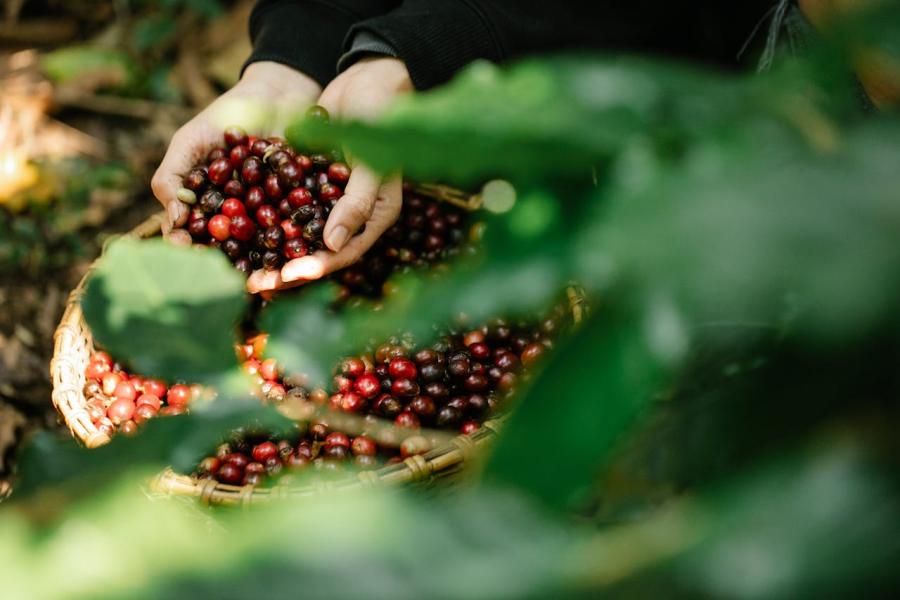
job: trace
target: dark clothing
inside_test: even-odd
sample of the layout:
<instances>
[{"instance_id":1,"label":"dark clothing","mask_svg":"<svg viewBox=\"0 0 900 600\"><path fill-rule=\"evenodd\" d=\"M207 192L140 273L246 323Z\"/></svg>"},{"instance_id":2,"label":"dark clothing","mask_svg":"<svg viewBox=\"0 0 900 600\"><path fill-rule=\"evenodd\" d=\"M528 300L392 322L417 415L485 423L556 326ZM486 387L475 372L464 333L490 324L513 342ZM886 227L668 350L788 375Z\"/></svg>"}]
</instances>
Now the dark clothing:
<instances>
[{"instance_id":1,"label":"dark clothing","mask_svg":"<svg viewBox=\"0 0 900 600\"><path fill-rule=\"evenodd\" d=\"M339 58L343 69L367 52L394 55L404 60L416 89L426 89L447 81L459 69L478 58L501 62L530 54L585 49L657 53L735 68L751 63L752 56L738 54L759 24L765 38L765 19L775 0L746 0L742 2L723 2L719 0L697 0L690 2L650 0L540 0L413 0L393 1L363 0L260 0L250 18L250 33L255 49L247 63L268 59L295 67L325 85L336 75ZM362 51L352 50L357 42L362 43Z\"/></svg>"}]
</instances>

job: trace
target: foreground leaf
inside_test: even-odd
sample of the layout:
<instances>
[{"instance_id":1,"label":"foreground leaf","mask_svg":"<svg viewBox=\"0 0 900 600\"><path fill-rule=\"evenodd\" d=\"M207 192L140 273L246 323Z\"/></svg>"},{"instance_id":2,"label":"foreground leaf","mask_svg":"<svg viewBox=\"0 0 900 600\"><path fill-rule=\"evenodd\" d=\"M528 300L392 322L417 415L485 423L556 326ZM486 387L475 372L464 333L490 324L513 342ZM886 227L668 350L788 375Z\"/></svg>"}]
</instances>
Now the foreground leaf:
<instances>
[{"instance_id":1,"label":"foreground leaf","mask_svg":"<svg viewBox=\"0 0 900 600\"><path fill-rule=\"evenodd\" d=\"M82 304L85 317L96 340L117 359L124 361L144 376L156 376L171 381L205 382L215 380L238 363L233 349L236 329L247 303L243 280L220 252L213 250L175 247L161 240L141 241L121 238L110 245L99 266L90 277Z\"/></svg>"}]
</instances>

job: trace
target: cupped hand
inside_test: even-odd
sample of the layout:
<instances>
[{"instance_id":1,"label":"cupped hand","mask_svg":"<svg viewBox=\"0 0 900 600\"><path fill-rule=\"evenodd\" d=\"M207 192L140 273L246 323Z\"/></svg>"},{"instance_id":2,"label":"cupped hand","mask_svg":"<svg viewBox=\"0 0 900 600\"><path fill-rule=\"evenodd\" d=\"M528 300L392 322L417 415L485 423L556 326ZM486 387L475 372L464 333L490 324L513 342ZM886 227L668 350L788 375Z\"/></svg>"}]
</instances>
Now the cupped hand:
<instances>
[{"instance_id":1,"label":"cupped hand","mask_svg":"<svg viewBox=\"0 0 900 600\"><path fill-rule=\"evenodd\" d=\"M162 231L174 243L189 244L191 239L188 233L180 227L186 223L190 208L176 197L184 176L195 165L202 162L209 150L222 144L223 129L230 125L239 125L254 135L265 136L280 133L298 111L313 103L321 90L319 84L302 72L277 63L264 61L253 63L246 68L240 81L179 129L173 136L168 149L151 182L153 193L166 210L167 218Z\"/></svg>"},{"instance_id":2,"label":"cupped hand","mask_svg":"<svg viewBox=\"0 0 900 600\"><path fill-rule=\"evenodd\" d=\"M351 156L347 156L352 171L342 196L332 209L323 232L324 242L328 249L287 262L280 271L255 271L248 280L248 290L255 293L292 287L321 277L357 261L399 217L402 200L402 186L399 174L384 178ZM399 94L411 91L413 87L405 64L398 59L386 57L372 57L357 62L329 84L321 95L318 103L327 109L333 118L353 118L369 120L377 116Z\"/></svg>"}]
</instances>

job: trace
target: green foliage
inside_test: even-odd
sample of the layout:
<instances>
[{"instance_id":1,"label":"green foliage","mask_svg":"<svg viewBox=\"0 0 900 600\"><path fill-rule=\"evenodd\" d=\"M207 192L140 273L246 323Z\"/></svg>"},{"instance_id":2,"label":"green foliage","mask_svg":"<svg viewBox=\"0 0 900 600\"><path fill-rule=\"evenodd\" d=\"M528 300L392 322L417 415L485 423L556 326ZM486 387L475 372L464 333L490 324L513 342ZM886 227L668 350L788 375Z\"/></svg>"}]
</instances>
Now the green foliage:
<instances>
[{"instance_id":1,"label":"green foliage","mask_svg":"<svg viewBox=\"0 0 900 600\"><path fill-rule=\"evenodd\" d=\"M587 182L592 171L638 137L650 137L660 153L675 157L692 143L724 136L747 135L759 129L793 123L785 110L796 104L812 109L809 82L775 74L780 86L766 85L765 81L702 71L694 67L666 64L634 58L588 59L575 57L522 62L506 71L485 63L471 67L453 85L395 103L394 107L376 126L357 122L325 123L313 120L301 121L286 130L288 139L295 143L339 143L384 172L402 167L414 179L446 178L469 183L491 177L507 177L515 183L546 182L556 184L565 179Z\"/></svg>"},{"instance_id":2,"label":"green foliage","mask_svg":"<svg viewBox=\"0 0 900 600\"><path fill-rule=\"evenodd\" d=\"M20 468L23 474L17 485L14 498L26 504L49 498L48 505L40 508L54 513L63 507L60 498L72 499L84 496L116 480L132 469L150 473L170 465L181 472L189 472L206 452L226 438L229 432L239 427L253 426L268 431L287 431L294 424L272 409L262 407L256 400L246 397L239 400L230 397L217 399L213 406L196 406L191 413L174 418L156 419L147 422L140 436L132 438L119 436L103 447L91 450L82 447L69 437L64 438L45 432L36 435L20 458Z\"/></svg>"},{"instance_id":3,"label":"green foliage","mask_svg":"<svg viewBox=\"0 0 900 600\"><path fill-rule=\"evenodd\" d=\"M247 304L243 280L221 253L215 251L174 247L160 240L140 241L123 238L109 245L103 262L92 275L82 303L85 317L97 341L114 355L128 362L138 372L174 381L204 382L218 379L223 372L237 364L234 348L237 326Z\"/></svg>"},{"instance_id":4,"label":"green foliage","mask_svg":"<svg viewBox=\"0 0 900 600\"><path fill-rule=\"evenodd\" d=\"M137 51L146 51L163 42L175 35L177 30L177 23L175 19L170 16L161 14L147 16L136 23L133 38L133 43Z\"/></svg>"},{"instance_id":5,"label":"green foliage","mask_svg":"<svg viewBox=\"0 0 900 600\"><path fill-rule=\"evenodd\" d=\"M518 486L552 506L569 509L583 504L599 468L608 458L613 445L645 409L660 378L661 365L670 359L665 332L647 330L631 319L609 311L590 319L558 350L547 366L521 400L521 408L512 415L487 467L486 477L512 486ZM554 439L552 452L536 440L548 439L548 415L552 421L552 431L561 433ZM657 330L666 326L655 324Z\"/></svg>"},{"instance_id":6,"label":"green foliage","mask_svg":"<svg viewBox=\"0 0 900 600\"><path fill-rule=\"evenodd\" d=\"M41 66L51 79L60 83L70 82L83 77L94 76L106 83L105 87L116 89L127 89L136 84L138 69L133 59L125 51L91 46L74 46L53 51L42 55Z\"/></svg>"}]
</instances>

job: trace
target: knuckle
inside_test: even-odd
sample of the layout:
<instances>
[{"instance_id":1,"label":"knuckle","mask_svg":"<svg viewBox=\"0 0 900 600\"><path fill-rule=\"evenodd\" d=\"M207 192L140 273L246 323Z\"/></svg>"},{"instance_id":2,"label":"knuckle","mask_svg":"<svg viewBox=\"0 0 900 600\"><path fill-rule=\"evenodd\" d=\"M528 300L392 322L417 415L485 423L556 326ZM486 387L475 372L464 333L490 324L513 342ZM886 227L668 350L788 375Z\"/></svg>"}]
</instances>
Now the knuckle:
<instances>
[{"instance_id":1,"label":"knuckle","mask_svg":"<svg viewBox=\"0 0 900 600\"><path fill-rule=\"evenodd\" d=\"M162 196L165 191L165 175L158 169L153 176L150 183L151 189L154 194L158 199L162 200Z\"/></svg>"},{"instance_id":2,"label":"knuckle","mask_svg":"<svg viewBox=\"0 0 900 600\"><path fill-rule=\"evenodd\" d=\"M349 197L350 202L346 203L346 212L349 217L357 221L363 222L367 220L372 216L374 205L374 197L362 196Z\"/></svg>"}]
</instances>

